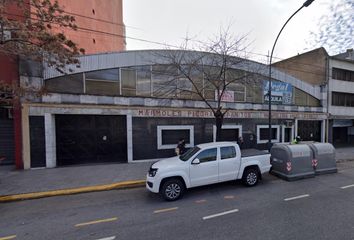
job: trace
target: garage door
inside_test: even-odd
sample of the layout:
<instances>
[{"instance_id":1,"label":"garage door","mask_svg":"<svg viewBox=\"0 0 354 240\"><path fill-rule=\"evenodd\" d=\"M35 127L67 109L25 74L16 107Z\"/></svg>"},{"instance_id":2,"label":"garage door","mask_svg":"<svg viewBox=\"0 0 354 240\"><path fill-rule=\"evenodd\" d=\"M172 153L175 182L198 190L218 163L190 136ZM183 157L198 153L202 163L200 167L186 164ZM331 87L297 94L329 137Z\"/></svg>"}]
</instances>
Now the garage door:
<instances>
[{"instance_id":1,"label":"garage door","mask_svg":"<svg viewBox=\"0 0 354 240\"><path fill-rule=\"evenodd\" d=\"M0 118L0 158L3 159L0 163L1 164L14 164L14 154L15 150L14 143L14 131L13 120L11 119L4 119Z\"/></svg>"},{"instance_id":2,"label":"garage door","mask_svg":"<svg viewBox=\"0 0 354 240\"><path fill-rule=\"evenodd\" d=\"M321 121L309 121L311 120L304 121L300 121L299 119L298 124L298 136L300 136L301 140L304 141L316 141L320 142L321 140Z\"/></svg>"},{"instance_id":3,"label":"garage door","mask_svg":"<svg viewBox=\"0 0 354 240\"><path fill-rule=\"evenodd\" d=\"M127 162L126 121L126 116L107 116L85 115L55 115L56 126L57 160L58 165L67 165L93 163L116 162Z\"/></svg>"}]
</instances>

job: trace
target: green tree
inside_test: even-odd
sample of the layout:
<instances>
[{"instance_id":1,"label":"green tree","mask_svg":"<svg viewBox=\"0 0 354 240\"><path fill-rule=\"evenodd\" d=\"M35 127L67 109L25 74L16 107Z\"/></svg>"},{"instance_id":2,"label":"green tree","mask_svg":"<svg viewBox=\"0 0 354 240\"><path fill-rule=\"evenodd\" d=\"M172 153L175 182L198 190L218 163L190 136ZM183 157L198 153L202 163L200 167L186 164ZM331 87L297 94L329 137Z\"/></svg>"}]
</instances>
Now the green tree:
<instances>
[{"instance_id":1,"label":"green tree","mask_svg":"<svg viewBox=\"0 0 354 240\"><path fill-rule=\"evenodd\" d=\"M79 48L77 44L65 36L63 29L77 30L74 17L65 13L63 9L57 1L49 0L0 0L0 53L9 57L19 57L45 63L53 67L62 72L67 64L79 64L77 56L84 53L84 49ZM17 98L27 94L42 94L42 89L27 88L23 86L20 87L18 83L5 83L0 78L0 102L4 103L8 103ZM13 9L19 10L14 13Z\"/></svg>"}]
</instances>

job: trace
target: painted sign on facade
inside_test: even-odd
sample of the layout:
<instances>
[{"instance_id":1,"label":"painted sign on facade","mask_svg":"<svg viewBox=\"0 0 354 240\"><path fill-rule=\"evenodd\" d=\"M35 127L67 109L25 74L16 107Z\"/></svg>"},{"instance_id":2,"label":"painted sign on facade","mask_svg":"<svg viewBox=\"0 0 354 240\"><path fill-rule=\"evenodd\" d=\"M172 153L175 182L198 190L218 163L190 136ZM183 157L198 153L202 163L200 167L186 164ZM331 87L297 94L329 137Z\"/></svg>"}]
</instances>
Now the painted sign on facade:
<instances>
[{"instance_id":1,"label":"painted sign on facade","mask_svg":"<svg viewBox=\"0 0 354 240\"><path fill-rule=\"evenodd\" d=\"M161 109L149 109L148 108L144 109L132 110L132 115L135 117L174 117L197 118L214 118L212 111L208 110L177 110L165 109L167 110ZM317 120L321 120L326 119L326 114L316 113L310 113L288 112L272 112L272 118L277 119L300 119ZM225 118L240 119L268 119L268 111L250 111L230 110L225 114Z\"/></svg>"},{"instance_id":2,"label":"painted sign on facade","mask_svg":"<svg viewBox=\"0 0 354 240\"><path fill-rule=\"evenodd\" d=\"M272 82L271 84L272 86L271 91L272 91L271 95L271 100L272 104L284 104L288 105L292 104L292 100L293 96L292 95L292 91L293 89L291 84L282 82ZM263 86L264 102L268 102L269 100L268 92L269 90L269 83L268 79L263 81Z\"/></svg>"},{"instance_id":3,"label":"painted sign on facade","mask_svg":"<svg viewBox=\"0 0 354 240\"><path fill-rule=\"evenodd\" d=\"M212 111L207 109L189 109L167 108L150 108L146 107L129 109L124 107L115 107L93 108L89 107L85 108L77 108L69 105L66 107L62 107L47 108L30 106L30 115L38 116L46 113L55 114L78 114L113 115L130 115L133 117L156 117L179 118L214 118ZM272 111L272 119L290 119L313 120L322 120L327 119L326 113L297 112L280 112ZM258 111L246 110L230 110L225 114L225 118L238 119L268 119L268 111L264 111L256 110Z\"/></svg>"}]
</instances>

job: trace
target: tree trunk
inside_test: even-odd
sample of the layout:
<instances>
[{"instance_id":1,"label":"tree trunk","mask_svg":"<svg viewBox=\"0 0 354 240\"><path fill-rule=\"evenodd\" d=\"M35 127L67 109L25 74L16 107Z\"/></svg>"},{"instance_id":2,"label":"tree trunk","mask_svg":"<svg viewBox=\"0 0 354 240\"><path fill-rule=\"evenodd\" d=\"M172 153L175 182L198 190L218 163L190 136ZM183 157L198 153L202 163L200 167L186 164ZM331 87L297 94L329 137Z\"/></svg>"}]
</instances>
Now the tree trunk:
<instances>
[{"instance_id":1,"label":"tree trunk","mask_svg":"<svg viewBox=\"0 0 354 240\"><path fill-rule=\"evenodd\" d=\"M221 139L221 132L223 121L223 113L222 115L221 110L218 109L214 115L215 116L216 130L216 141L220 141Z\"/></svg>"}]
</instances>

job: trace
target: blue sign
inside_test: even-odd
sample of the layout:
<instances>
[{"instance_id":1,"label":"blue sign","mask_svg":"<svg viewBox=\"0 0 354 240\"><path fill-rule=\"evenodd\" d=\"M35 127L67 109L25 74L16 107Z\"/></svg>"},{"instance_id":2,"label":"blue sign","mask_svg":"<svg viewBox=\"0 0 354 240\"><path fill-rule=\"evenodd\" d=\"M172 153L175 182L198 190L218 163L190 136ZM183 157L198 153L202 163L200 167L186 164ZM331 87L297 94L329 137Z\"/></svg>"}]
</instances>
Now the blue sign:
<instances>
[{"instance_id":1,"label":"blue sign","mask_svg":"<svg viewBox=\"0 0 354 240\"><path fill-rule=\"evenodd\" d=\"M292 94L293 88L291 84L282 82L273 82L272 80L272 86L271 91L272 91L271 95L271 100L272 104L284 104L288 105L292 104ZM269 83L268 79L263 81L263 86L264 102L268 102L269 100L268 92L269 90Z\"/></svg>"}]
</instances>

